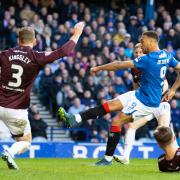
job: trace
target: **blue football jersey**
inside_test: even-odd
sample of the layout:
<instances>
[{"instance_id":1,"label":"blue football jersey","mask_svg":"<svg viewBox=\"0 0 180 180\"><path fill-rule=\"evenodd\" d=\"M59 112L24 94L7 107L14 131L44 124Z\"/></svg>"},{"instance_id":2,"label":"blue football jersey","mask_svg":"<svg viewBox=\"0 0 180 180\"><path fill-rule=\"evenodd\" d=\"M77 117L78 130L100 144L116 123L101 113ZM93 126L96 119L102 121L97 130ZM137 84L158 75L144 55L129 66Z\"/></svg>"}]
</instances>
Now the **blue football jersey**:
<instances>
[{"instance_id":1,"label":"blue football jersey","mask_svg":"<svg viewBox=\"0 0 180 180\"><path fill-rule=\"evenodd\" d=\"M142 71L142 76L141 80L140 85L135 94L136 94L137 99L139 100L145 105L149 107L158 107L161 101L162 93L162 89L164 82L165 77L167 70L168 67L176 67L179 62L172 56L172 54L164 50L160 50L158 51L152 52L146 55L139 58L134 59L134 63L135 67L136 67Z\"/></svg>"}]
</instances>

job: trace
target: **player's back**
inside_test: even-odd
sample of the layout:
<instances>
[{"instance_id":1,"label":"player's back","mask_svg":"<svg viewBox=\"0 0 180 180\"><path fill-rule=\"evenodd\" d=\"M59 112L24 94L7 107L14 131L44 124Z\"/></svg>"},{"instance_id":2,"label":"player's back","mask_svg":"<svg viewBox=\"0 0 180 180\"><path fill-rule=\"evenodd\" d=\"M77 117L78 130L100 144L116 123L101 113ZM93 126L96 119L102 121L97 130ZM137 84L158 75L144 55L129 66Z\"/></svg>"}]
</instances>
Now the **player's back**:
<instances>
[{"instance_id":1,"label":"player's back","mask_svg":"<svg viewBox=\"0 0 180 180\"><path fill-rule=\"evenodd\" d=\"M67 41L62 47L55 50L51 52L41 52L33 51L31 47L26 46L22 46L4 51L0 53L1 80L0 81L0 106L8 108L17 109L27 109L29 105L30 101L30 93L32 86L33 82L41 68L45 66L45 65L70 54L75 47L76 43L72 40Z\"/></svg>"},{"instance_id":2,"label":"player's back","mask_svg":"<svg viewBox=\"0 0 180 180\"><path fill-rule=\"evenodd\" d=\"M146 55L136 59L134 61L135 66L141 70L142 72L142 76L140 86L136 93L136 97L144 104L147 106L154 107L158 107L161 101L162 93L162 89L165 77L166 72L168 67L175 67L178 63L179 62L175 60L171 54L166 51L162 50L152 52Z\"/></svg>"},{"instance_id":3,"label":"player's back","mask_svg":"<svg viewBox=\"0 0 180 180\"><path fill-rule=\"evenodd\" d=\"M31 47L24 46L20 46L15 48L9 49L0 53L0 63L1 71L0 92L0 106L8 108L19 109L25 109L29 106L30 98L30 93L32 86L33 82L41 68L41 67L37 62L36 52L31 49Z\"/></svg>"},{"instance_id":4,"label":"player's back","mask_svg":"<svg viewBox=\"0 0 180 180\"><path fill-rule=\"evenodd\" d=\"M165 154L161 155L158 159L158 162L159 170L165 172L175 172L180 171L180 148L178 148L175 154L173 159L171 160L166 160Z\"/></svg>"}]
</instances>

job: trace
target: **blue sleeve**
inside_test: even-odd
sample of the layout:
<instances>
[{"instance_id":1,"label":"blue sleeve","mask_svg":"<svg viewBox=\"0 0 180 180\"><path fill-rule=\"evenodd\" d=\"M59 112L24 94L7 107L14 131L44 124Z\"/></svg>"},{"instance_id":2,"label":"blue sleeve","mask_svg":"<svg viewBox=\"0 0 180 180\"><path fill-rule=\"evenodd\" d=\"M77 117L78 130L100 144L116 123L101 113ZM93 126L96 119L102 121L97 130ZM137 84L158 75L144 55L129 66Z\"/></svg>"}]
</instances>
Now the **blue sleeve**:
<instances>
[{"instance_id":1,"label":"blue sleeve","mask_svg":"<svg viewBox=\"0 0 180 180\"><path fill-rule=\"evenodd\" d=\"M176 60L173 56L173 55L170 56L169 65L170 67L174 68L178 65L179 61Z\"/></svg>"},{"instance_id":2,"label":"blue sleeve","mask_svg":"<svg viewBox=\"0 0 180 180\"><path fill-rule=\"evenodd\" d=\"M143 71L144 70L147 68L148 64L148 60L147 56L143 56L138 58L137 58L133 60L134 66L139 69Z\"/></svg>"}]
</instances>

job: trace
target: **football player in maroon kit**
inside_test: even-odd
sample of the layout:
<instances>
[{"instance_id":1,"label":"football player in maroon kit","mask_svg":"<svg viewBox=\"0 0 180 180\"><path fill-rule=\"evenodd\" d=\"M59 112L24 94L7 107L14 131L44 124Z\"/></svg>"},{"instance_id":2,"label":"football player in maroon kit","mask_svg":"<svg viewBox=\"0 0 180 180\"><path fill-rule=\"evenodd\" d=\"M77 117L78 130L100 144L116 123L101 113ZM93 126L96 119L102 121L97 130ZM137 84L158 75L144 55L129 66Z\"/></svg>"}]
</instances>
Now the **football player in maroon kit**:
<instances>
[{"instance_id":1,"label":"football player in maroon kit","mask_svg":"<svg viewBox=\"0 0 180 180\"><path fill-rule=\"evenodd\" d=\"M69 41L60 48L54 51L50 52L39 52L32 49L36 42L34 29L30 27L24 27L20 29L18 39L19 43L18 47L13 48L0 52L0 65L1 69L0 90L0 118L6 125L9 129L16 142L9 148L5 148L1 156L3 160L7 162L9 169L19 169L13 158L16 154L20 154L26 151L30 146L32 138L27 109L30 103L30 94L33 83L39 72L45 65L70 54L74 48L79 38L82 33L84 26L84 22L80 22L75 25L73 34Z\"/></svg>"},{"instance_id":2,"label":"football player in maroon kit","mask_svg":"<svg viewBox=\"0 0 180 180\"><path fill-rule=\"evenodd\" d=\"M158 159L158 162L159 170L163 172L179 172L180 170L180 149L177 145L176 141L174 140L176 139L173 132L172 132L171 128L162 126L160 127L158 127L154 132L154 136L156 140L160 147L164 150L165 154L161 155Z\"/></svg>"}]
</instances>

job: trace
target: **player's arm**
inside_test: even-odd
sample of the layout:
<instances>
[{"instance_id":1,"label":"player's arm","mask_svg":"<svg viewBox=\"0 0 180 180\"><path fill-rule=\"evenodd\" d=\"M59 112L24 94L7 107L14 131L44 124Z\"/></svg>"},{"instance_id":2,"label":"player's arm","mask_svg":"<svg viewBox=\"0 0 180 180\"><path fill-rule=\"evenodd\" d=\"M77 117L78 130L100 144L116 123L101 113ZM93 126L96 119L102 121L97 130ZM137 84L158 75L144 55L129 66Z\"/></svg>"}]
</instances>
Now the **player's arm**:
<instances>
[{"instance_id":1,"label":"player's arm","mask_svg":"<svg viewBox=\"0 0 180 180\"><path fill-rule=\"evenodd\" d=\"M105 71L103 70L108 71L115 71L120 69L133 68L134 66L134 65L133 61L114 61L114 62L99 66L91 68L91 72L94 73L96 73L100 71Z\"/></svg>"},{"instance_id":2,"label":"player's arm","mask_svg":"<svg viewBox=\"0 0 180 180\"><path fill-rule=\"evenodd\" d=\"M170 100L173 98L177 90L180 86L180 73L179 73L176 79L176 80L173 85L170 89L169 92L168 92L164 95L163 100L169 101Z\"/></svg>"},{"instance_id":3,"label":"player's arm","mask_svg":"<svg viewBox=\"0 0 180 180\"><path fill-rule=\"evenodd\" d=\"M65 56L67 56L72 52L76 45L83 31L84 27L84 22L79 22L81 23L77 23L74 27L74 33L68 42L64 44L61 48L58 48L58 49L51 52L42 52L36 53L36 59L38 63L39 64L43 66L49 63L53 63L52 62Z\"/></svg>"},{"instance_id":4,"label":"player's arm","mask_svg":"<svg viewBox=\"0 0 180 180\"><path fill-rule=\"evenodd\" d=\"M137 83L133 82L133 90L137 90L139 87L139 83Z\"/></svg>"},{"instance_id":5,"label":"player's arm","mask_svg":"<svg viewBox=\"0 0 180 180\"><path fill-rule=\"evenodd\" d=\"M167 101L171 100L175 94L175 93L180 86L180 62L178 61L170 54L171 55L169 63L169 67L170 67L174 68L178 73L179 71L179 73L174 84L173 85L170 89L170 91L165 94L162 99L163 102L164 100Z\"/></svg>"}]
</instances>

